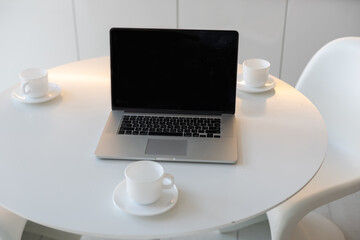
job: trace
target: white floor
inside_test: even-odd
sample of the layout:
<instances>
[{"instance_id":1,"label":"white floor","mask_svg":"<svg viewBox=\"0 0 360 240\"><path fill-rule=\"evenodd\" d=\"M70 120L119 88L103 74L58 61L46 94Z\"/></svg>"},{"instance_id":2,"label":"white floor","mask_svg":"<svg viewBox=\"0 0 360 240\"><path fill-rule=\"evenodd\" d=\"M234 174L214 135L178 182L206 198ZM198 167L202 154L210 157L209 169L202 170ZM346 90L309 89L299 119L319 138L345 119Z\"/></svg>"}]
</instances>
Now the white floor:
<instances>
[{"instance_id":1,"label":"white floor","mask_svg":"<svg viewBox=\"0 0 360 240\"><path fill-rule=\"evenodd\" d=\"M347 240L360 240L360 192L359 192L321 207L315 210L317 212L328 218L338 225L343 231ZM262 232L255 232L255 228L250 227L244 231L239 231L226 234L222 234L217 231L211 232L205 234L176 238L170 240L244 240L248 240L250 235L253 237L250 239L257 239L270 240L269 233L269 229L267 228ZM31 222L28 222L23 233L22 240L80 240L80 236L59 231L45 227L39 225ZM265 221L259 224L267 224ZM257 236L254 238L254 233Z\"/></svg>"}]
</instances>

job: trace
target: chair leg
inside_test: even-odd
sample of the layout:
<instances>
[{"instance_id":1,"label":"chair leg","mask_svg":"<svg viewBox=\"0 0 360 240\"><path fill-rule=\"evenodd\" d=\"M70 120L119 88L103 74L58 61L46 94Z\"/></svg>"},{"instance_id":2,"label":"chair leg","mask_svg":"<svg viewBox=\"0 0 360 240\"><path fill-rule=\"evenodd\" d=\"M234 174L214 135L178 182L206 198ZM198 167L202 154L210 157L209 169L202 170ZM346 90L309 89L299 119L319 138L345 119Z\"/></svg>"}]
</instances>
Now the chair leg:
<instances>
[{"instance_id":1,"label":"chair leg","mask_svg":"<svg viewBox=\"0 0 360 240\"><path fill-rule=\"evenodd\" d=\"M312 212L307 215L298 223L296 228L292 235L291 240L345 240L345 237L343 233L340 228L328 219L314 212Z\"/></svg>"},{"instance_id":2,"label":"chair leg","mask_svg":"<svg viewBox=\"0 0 360 240\"><path fill-rule=\"evenodd\" d=\"M277 215L276 212L272 212L268 212L269 223L271 230L271 239L274 240L345 240L345 237L341 229L332 222L326 218L316 213L311 212L299 220L300 215L291 217L286 218L287 221L283 221L276 219L283 215Z\"/></svg>"},{"instance_id":3,"label":"chair leg","mask_svg":"<svg viewBox=\"0 0 360 240\"><path fill-rule=\"evenodd\" d=\"M271 239L274 240L290 240L298 224L302 218L306 215L305 211L300 214L299 212L291 211L280 211L276 208L267 212L267 215L271 231ZM286 216L283 215L285 214Z\"/></svg>"},{"instance_id":4,"label":"chair leg","mask_svg":"<svg viewBox=\"0 0 360 240\"><path fill-rule=\"evenodd\" d=\"M332 222L326 218L314 212L311 212L302 219L296 224L294 229L289 236L280 235L283 239L290 240L345 240L345 237L341 229ZM269 225L268 221L263 221L249 226L237 231L238 233L238 240L275 240L271 236ZM279 238L279 235L274 236ZM288 237L287 239L284 237Z\"/></svg>"},{"instance_id":5,"label":"chair leg","mask_svg":"<svg viewBox=\"0 0 360 240\"><path fill-rule=\"evenodd\" d=\"M9 240L21 240L21 237L26 223L26 219L16 215L9 211L1 207L0 208L0 239Z\"/></svg>"}]
</instances>

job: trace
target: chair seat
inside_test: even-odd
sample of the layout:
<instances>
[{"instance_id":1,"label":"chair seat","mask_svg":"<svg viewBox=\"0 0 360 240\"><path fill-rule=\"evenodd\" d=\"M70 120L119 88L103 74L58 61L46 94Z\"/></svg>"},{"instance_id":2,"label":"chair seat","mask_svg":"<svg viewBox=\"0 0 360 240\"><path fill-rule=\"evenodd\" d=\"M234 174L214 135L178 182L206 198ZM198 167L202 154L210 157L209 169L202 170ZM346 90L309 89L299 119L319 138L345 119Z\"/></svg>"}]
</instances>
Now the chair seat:
<instances>
[{"instance_id":1,"label":"chair seat","mask_svg":"<svg viewBox=\"0 0 360 240\"><path fill-rule=\"evenodd\" d=\"M286 236L292 236L291 232L295 230L296 223L300 221L307 213L318 207L352 193L360 190L360 175L358 171L359 167L359 161L355 161L355 157L345 153L339 149L329 144L325 159L323 164L313 179L301 190L294 196L274 209L271 210L267 213L273 234L283 231L275 231L280 228L287 232Z\"/></svg>"},{"instance_id":2,"label":"chair seat","mask_svg":"<svg viewBox=\"0 0 360 240\"><path fill-rule=\"evenodd\" d=\"M300 198L309 197L315 193L317 194L321 191L325 194L328 192L331 196L322 195L321 198L326 198L321 204L319 201L318 207L324 204L337 199L341 197L352 193L360 190L360 175L358 171L360 167L360 159L356 159L356 156L352 156L343 152L342 150L338 148L333 145L329 144L327 152L323 164L315 176L308 185L307 185L293 198ZM334 195L336 191L337 195ZM300 204L297 201L296 204Z\"/></svg>"}]
</instances>

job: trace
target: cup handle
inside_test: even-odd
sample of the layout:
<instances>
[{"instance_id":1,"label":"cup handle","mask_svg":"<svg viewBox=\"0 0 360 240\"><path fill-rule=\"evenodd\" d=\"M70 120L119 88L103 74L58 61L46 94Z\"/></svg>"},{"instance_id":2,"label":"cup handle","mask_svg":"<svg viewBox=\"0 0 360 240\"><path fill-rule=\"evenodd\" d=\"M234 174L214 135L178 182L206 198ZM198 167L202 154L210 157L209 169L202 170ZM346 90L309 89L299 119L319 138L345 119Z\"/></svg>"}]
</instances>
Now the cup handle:
<instances>
[{"instance_id":1,"label":"cup handle","mask_svg":"<svg viewBox=\"0 0 360 240\"><path fill-rule=\"evenodd\" d=\"M30 94L28 93L31 91L27 90L26 91L26 86L28 86L28 83L26 82L22 83L21 84L21 90L24 95Z\"/></svg>"},{"instance_id":2,"label":"cup handle","mask_svg":"<svg viewBox=\"0 0 360 240\"><path fill-rule=\"evenodd\" d=\"M163 177L163 181L162 186L164 189L169 189L173 187L174 183L174 178L171 174L165 173ZM165 184L166 180L169 180L170 183Z\"/></svg>"}]
</instances>

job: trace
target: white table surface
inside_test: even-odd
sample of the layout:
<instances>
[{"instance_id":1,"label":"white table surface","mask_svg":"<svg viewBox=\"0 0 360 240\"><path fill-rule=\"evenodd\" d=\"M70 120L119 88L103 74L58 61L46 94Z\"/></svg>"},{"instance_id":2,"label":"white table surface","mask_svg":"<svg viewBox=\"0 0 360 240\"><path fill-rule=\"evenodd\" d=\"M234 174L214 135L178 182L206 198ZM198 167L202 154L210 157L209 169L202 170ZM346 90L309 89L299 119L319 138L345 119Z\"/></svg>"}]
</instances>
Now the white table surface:
<instances>
[{"instance_id":1,"label":"white table surface","mask_svg":"<svg viewBox=\"0 0 360 240\"><path fill-rule=\"evenodd\" d=\"M153 238L177 236L226 227L262 214L288 198L302 188L314 175L321 165L326 149L326 128L319 112L303 95L289 85L278 79L275 89L264 93L252 94L238 91L236 111L239 134L238 140L239 158L237 165L181 163L162 163L166 171L173 174L179 191L179 200L175 207L162 215L150 217L137 217L126 214L114 205L112 197L114 188L124 178L123 171L130 161L99 160L95 157L94 152L110 110L110 82L109 57L103 57L63 65L49 70L50 81L62 86L61 96L49 102L40 104L27 104L18 102L11 97L11 93L15 86L0 94L0 205L30 220L50 227L75 233L96 236L119 238Z\"/></svg>"}]
</instances>

